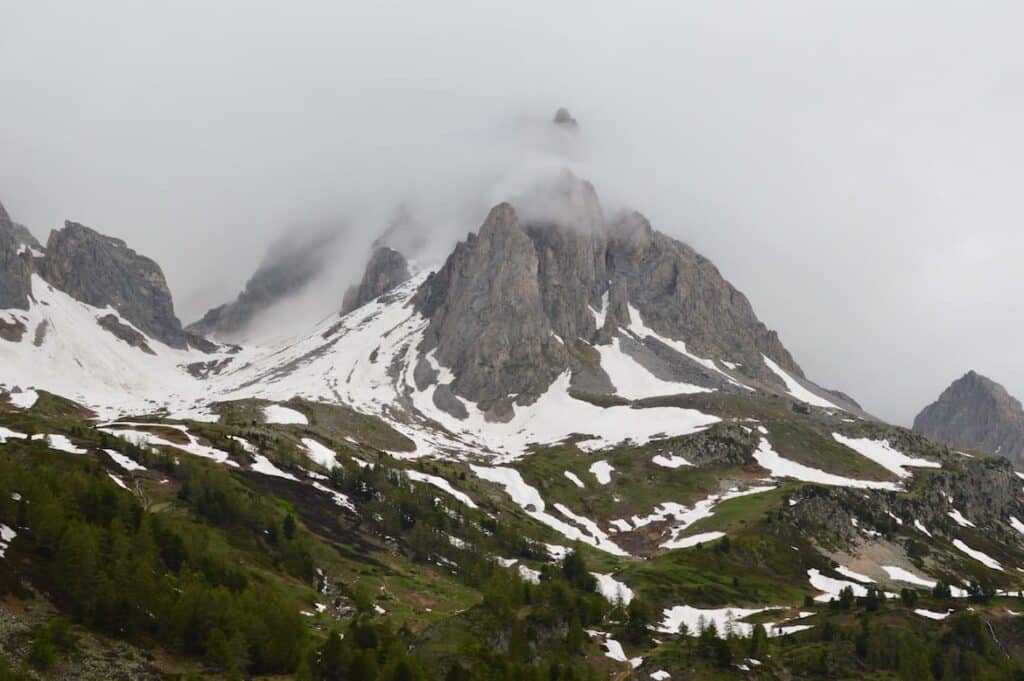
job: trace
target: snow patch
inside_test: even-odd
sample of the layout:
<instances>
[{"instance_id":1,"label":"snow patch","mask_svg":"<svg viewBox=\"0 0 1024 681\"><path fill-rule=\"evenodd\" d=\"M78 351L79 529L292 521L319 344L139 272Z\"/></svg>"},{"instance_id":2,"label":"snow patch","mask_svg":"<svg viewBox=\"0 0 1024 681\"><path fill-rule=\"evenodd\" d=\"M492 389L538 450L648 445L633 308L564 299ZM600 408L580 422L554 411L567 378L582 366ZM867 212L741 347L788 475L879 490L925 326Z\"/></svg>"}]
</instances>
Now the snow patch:
<instances>
[{"instance_id":1,"label":"snow patch","mask_svg":"<svg viewBox=\"0 0 1024 681\"><path fill-rule=\"evenodd\" d=\"M774 451L768 441L762 438L757 449L754 454L754 458L761 467L767 469L773 477L790 477L799 480L827 485L866 489L880 489L892 491L900 489L896 483L883 481L873 481L852 479L822 471L784 458Z\"/></svg>"},{"instance_id":2,"label":"snow patch","mask_svg":"<svg viewBox=\"0 0 1024 681\"><path fill-rule=\"evenodd\" d=\"M949 517L953 519L956 523L962 527L969 527L973 528L977 526L972 522L966 519L961 513L958 509L953 509L947 513Z\"/></svg>"},{"instance_id":3,"label":"snow patch","mask_svg":"<svg viewBox=\"0 0 1024 681\"><path fill-rule=\"evenodd\" d=\"M27 389L20 392L11 392L9 395L9 400L12 405L20 409L29 409L35 404L39 397L37 392L33 390Z\"/></svg>"},{"instance_id":4,"label":"snow patch","mask_svg":"<svg viewBox=\"0 0 1024 681\"><path fill-rule=\"evenodd\" d=\"M956 548L977 561L992 569L1000 571L1004 571L1000 563L991 557L981 551L972 548L959 539L954 539L953 544Z\"/></svg>"},{"instance_id":5,"label":"snow patch","mask_svg":"<svg viewBox=\"0 0 1024 681\"><path fill-rule=\"evenodd\" d=\"M335 452L314 438L305 437L301 440L307 451L308 455L311 460L329 470L339 465L337 461Z\"/></svg>"},{"instance_id":6,"label":"snow patch","mask_svg":"<svg viewBox=\"0 0 1024 681\"><path fill-rule=\"evenodd\" d=\"M554 516L545 511L546 505L539 492L524 481L519 471L508 467L490 467L471 465L472 472L482 479L501 485L516 504L523 508L527 515L559 532L572 541L582 541L614 555L627 556L628 554L613 542L593 524L596 532L586 533ZM567 509L563 506L561 512L566 513Z\"/></svg>"},{"instance_id":7,"label":"snow patch","mask_svg":"<svg viewBox=\"0 0 1024 681\"><path fill-rule=\"evenodd\" d=\"M293 475L282 470L277 467L262 454L254 455L255 461L251 466L251 470L265 475L278 477L298 482L298 479Z\"/></svg>"},{"instance_id":8,"label":"snow patch","mask_svg":"<svg viewBox=\"0 0 1024 681\"><path fill-rule=\"evenodd\" d=\"M867 584L874 583L873 579L844 566L836 567L836 572L842 575L859 582Z\"/></svg>"},{"instance_id":9,"label":"snow patch","mask_svg":"<svg viewBox=\"0 0 1024 681\"><path fill-rule=\"evenodd\" d=\"M622 582L617 580L610 574L604 574L595 572L591 574L597 579L597 585L598 591L612 604L620 603L627 606L632 600L634 596L634 592L629 586Z\"/></svg>"},{"instance_id":10,"label":"snow patch","mask_svg":"<svg viewBox=\"0 0 1024 681\"><path fill-rule=\"evenodd\" d=\"M955 610L949 609L945 612L938 612L920 608L914 610L914 613L920 616L933 620L943 620L949 616Z\"/></svg>"},{"instance_id":11,"label":"snow patch","mask_svg":"<svg viewBox=\"0 0 1024 681\"><path fill-rule=\"evenodd\" d=\"M825 408L843 410L835 404L819 396L803 386L800 382L785 371L777 364L769 358L762 354L762 358L770 370L783 380L787 391L791 396L798 400L811 405Z\"/></svg>"},{"instance_id":12,"label":"snow patch","mask_svg":"<svg viewBox=\"0 0 1024 681\"><path fill-rule=\"evenodd\" d=\"M4 524L0 523L0 558L5 558L5 553L10 544L17 535L16 531Z\"/></svg>"},{"instance_id":13,"label":"snow patch","mask_svg":"<svg viewBox=\"0 0 1024 681\"><path fill-rule=\"evenodd\" d=\"M564 471L564 475L579 488L584 488L585 486L581 479L574 473L570 471Z\"/></svg>"},{"instance_id":14,"label":"snow patch","mask_svg":"<svg viewBox=\"0 0 1024 681\"><path fill-rule=\"evenodd\" d=\"M264 419L266 423L277 424L289 424L308 425L308 418L303 414L293 409L276 404L263 407Z\"/></svg>"},{"instance_id":15,"label":"snow patch","mask_svg":"<svg viewBox=\"0 0 1024 681\"><path fill-rule=\"evenodd\" d=\"M936 581L921 577L904 569L897 566L879 566L886 572L890 579L931 589L935 587L937 583Z\"/></svg>"},{"instance_id":16,"label":"snow patch","mask_svg":"<svg viewBox=\"0 0 1024 681\"><path fill-rule=\"evenodd\" d=\"M408 469L404 471L411 480L428 483L444 491L470 508L477 508L475 502L465 493L455 489L447 480L442 477L425 473L412 469Z\"/></svg>"},{"instance_id":17,"label":"snow patch","mask_svg":"<svg viewBox=\"0 0 1024 681\"><path fill-rule=\"evenodd\" d=\"M146 470L146 468L128 457L112 449L104 449L103 451L117 464L126 471L130 472L138 470Z\"/></svg>"},{"instance_id":18,"label":"snow patch","mask_svg":"<svg viewBox=\"0 0 1024 681\"><path fill-rule=\"evenodd\" d=\"M850 438L834 432L832 437L838 442L880 465L901 478L908 478L912 473L905 468L910 467L941 468L941 464L929 460L909 457L895 449L891 446L888 440L877 441L866 438Z\"/></svg>"},{"instance_id":19,"label":"snow patch","mask_svg":"<svg viewBox=\"0 0 1024 681\"><path fill-rule=\"evenodd\" d=\"M652 463L667 468L673 469L685 466L691 466L692 464L683 457L675 455L670 455L667 457L659 454L652 457Z\"/></svg>"},{"instance_id":20,"label":"snow patch","mask_svg":"<svg viewBox=\"0 0 1024 681\"><path fill-rule=\"evenodd\" d=\"M131 491L124 481L118 476L112 473L108 473L108 475L112 481L116 483L120 487L127 491Z\"/></svg>"},{"instance_id":21,"label":"snow patch","mask_svg":"<svg viewBox=\"0 0 1024 681\"><path fill-rule=\"evenodd\" d=\"M682 382L666 381L657 377L622 349L620 339L616 336L610 345L596 346L600 359L601 367L611 380L617 395L630 400L637 400L657 396L711 392L711 389Z\"/></svg>"},{"instance_id":22,"label":"snow patch","mask_svg":"<svg viewBox=\"0 0 1024 681\"><path fill-rule=\"evenodd\" d=\"M611 479L611 474L614 470L612 466L605 460L601 460L594 463L589 467L589 471L594 475L599 483L603 485L609 484Z\"/></svg>"}]
</instances>

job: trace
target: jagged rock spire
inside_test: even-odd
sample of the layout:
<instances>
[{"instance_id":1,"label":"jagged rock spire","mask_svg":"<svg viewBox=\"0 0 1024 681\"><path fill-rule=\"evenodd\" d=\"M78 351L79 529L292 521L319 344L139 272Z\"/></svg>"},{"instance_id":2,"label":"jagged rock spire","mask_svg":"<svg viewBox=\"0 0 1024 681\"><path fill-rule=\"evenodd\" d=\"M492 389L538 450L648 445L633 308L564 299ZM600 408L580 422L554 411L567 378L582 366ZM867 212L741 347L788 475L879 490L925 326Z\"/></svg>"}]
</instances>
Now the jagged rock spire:
<instances>
[{"instance_id":1,"label":"jagged rock spire","mask_svg":"<svg viewBox=\"0 0 1024 681\"><path fill-rule=\"evenodd\" d=\"M382 295L409 279L410 273L406 259L400 252L386 246L377 246L371 255L360 283L349 288L344 297L341 312L343 316Z\"/></svg>"}]
</instances>

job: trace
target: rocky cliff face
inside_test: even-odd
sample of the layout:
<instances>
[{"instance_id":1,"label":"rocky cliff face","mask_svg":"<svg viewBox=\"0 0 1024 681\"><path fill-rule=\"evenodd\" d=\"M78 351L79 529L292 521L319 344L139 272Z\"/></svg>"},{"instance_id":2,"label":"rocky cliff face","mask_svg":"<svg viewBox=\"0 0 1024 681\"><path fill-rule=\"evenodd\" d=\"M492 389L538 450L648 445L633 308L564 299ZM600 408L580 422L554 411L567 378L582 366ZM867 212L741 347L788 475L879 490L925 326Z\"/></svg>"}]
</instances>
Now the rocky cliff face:
<instances>
[{"instance_id":1,"label":"rocky cliff face","mask_svg":"<svg viewBox=\"0 0 1024 681\"><path fill-rule=\"evenodd\" d=\"M914 431L953 447L977 449L1003 455L1018 464L1024 464L1024 411L1020 402L1009 394L1003 386L971 370L947 388L934 403L926 407L915 419L913 426Z\"/></svg>"},{"instance_id":2,"label":"rocky cliff face","mask_svg":"<svg viewBox=\"0 0 1024 681\"><path fill-rule=\"evenodd\" d=\"M186 327L189 332L211 337L230 338L242 332L252 322L255 317L280 301L302 290L321 274L329 263L332 247L339 235L338 230L324 230L301 238L295 237L279 241L271 246L260 265L235 300L211 309L200 319Z\"/></svg>"},{"instance_id":3,"label":"rocky cliff face","mask_svg":"<svg viewBox=\"0 0 1024 681\"><path fill-rule=\"evenodd\" d=\"M512 400L525 401L543 393L560 372L571 371L574 387L592 394L612 390L592 348L618 337L623 348L657 375L707 386L723 377L662 344L636 338L626 331L632 323L642 323L666 339L686 341L687 350L700 356L741 364L747 376L775 386L781 380L764 365L762 353L798 377L804 374L777 337L758 320L746 298L723 278L713 264L685 245L654 230L638 212L606 219L593 187L566 171L557 180L513 204L495 206L477 235L472 234L456 248L443 267L428 278L413 301L418 311L430 320L421 351L437 351L436 359L456 374L450 390L487 408Z\"/></svg>"},{"instance_id":4,"label":"rocky cliff face","mask_svg":"<svg viewBox=\"0 0 1024 681\"><path fill-rule=\"evenodd\" d=\"M430 276L417 293L413 305L430 320L421 350L428 353L436 351L436 359L454 372L456 378L450 389L477 402L486 410L512 395L536 395L556 377L569 360L563 344L554 338L543 304L538 276L538 258L532 242L520 225L515 210L505 202L491 210L479 232L459 243L442 268Z\"/></svg>"},{"instance_id":5,"label":"rocky cliff face","mask_svg":"<svg viewBox=\"0 0 1024 681\"><path fill-rule=\"evenodd\" d=\"M161 269L154 261L133 251L121 240L103 235L78 223L66 222L64 228L51 232L46 249L46 258L40 261L41 274L52 285L78 300L97 307L112 306L121 316L147 335L175 348L186 348L186 336L174 312L172 298Z\"/></svg>"},{"instance_id":6,"label":"rocky cliff face","mask_svg":"<svg viewBox=\"0 0 1024 681\"><path fill-rule=\"evenodd\" d=\"M684 340L688 350L702 357L718 358L744 365L747 374L774 384L778 380L764 365L760 354L766 355L790 373L803 377L803 372L781 342L777 334L758 320L746 296L724 279L714 264L688 246L653 229L641 214L634 212L619 218L611 228L607 256L610 272L626 281L630 301L639 312L645 324L663 336Z\"/></svg>"},{"instance_id":7,"label":"rocky cliff face","mask_svg":"<svg viewBox=\"0 0 1024 681\"><path fill-rule=\"evenodd\" d=\"M27 231L12 222L4 207L0 203L0 309L15 308L28 310L31 293L31 276L34 270L33 257L24 247L33 245L24 238Z\"/></svg>"},{"instance_id":8,"label":"rocky cliff face","mask_svg":"<svg viewBox=\"0 0 1024 681\"><path fill-rule=\"evenodd\" d=\"M410 278L410 274L407 261L401 253L389 247L381 246L375 249L368 263L361 282L357 285L349 288L343 299L341 314L345 315L393 289Z\"/></svg>"}]
</instances>

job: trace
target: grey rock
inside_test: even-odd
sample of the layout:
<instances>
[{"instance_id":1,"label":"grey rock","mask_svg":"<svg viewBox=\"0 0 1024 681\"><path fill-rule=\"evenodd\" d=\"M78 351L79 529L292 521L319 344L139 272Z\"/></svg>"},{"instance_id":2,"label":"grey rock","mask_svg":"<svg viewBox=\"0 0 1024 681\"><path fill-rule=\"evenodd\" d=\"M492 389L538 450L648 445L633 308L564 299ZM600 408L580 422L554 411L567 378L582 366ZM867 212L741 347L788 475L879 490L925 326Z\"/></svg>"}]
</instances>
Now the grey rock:
<instances>
[{"instance_id":1,"label":"grey rock","mask_svg":"<svg viewBox=\"0 0 1024 681\"><path fill-rule=\"evenodd\" d=\"M433 394L433 403L439 408L451 415L460 419L464 419L468 418L469 414L463 402L457 398L448 385L441 385L436 388Z\"/></svg>"},{"instance_id":2,"label":"grey rock","mask_svg":"<svg viewBox=\"0 0 1024 681\"><path fill-rule=\"evenodd\" d=\"M714 388L723 385L723 378L669 346L651 339L640 345L626 330L632 322L641 322L665 338L685 341L688 350L702 357L739 362L750 378L782 388L782 381L764 365L762 353L800 379L804 374L776 335L757 319L747 299L724 279L712 263L686 245L653 230L640 213L630 212L607 222L593 187L566 170L555 181L516 200L516 208L504 203L493 209L479 232L458 245L441 270L431 275L415 295L414 305L429 321L421 352L438 349L437 359L456 374L453 393L486 406L510 395L536 398L562 371L571 370L573 389L589 395L613 389L591 343L604 344L619 336L643 364L662 377ZM602 328L597 328L595 310L605 308ZM642 319L631 319L633 307Z\"/></svg>"},{"instance_id":3,"label":"grey rock","mask_svg":"<svg viewBox=\"0 0 1024 681\"><path fill-rule=\"evenodd\" d=\"M925 436L953 447L982 450L1003 455L1018 464L1024 464L1024 409L1019 401L1008 393L1002 385L972 370L949 385L935 402L923 409L914 420L913 430Z\"/></svg>"},{"instance_id":4,"label":"grey rock","mask_svg":"<svg viewBox=\"0 0 1024 681\"><path fill-rule=\"evenodd\" d=\"M554 123L559 126L574 130L579 127L578 122L565 107L557 109L553 121Z\"/></svg>"},{"instance_id":5,"label":"grey rock","mask_svg":"<svg viewBox=\"0 0 1024 681\"><path fill-rule=\"evenodd\" d=\"M491 209L477 236L473 234L458 244L441 269L428 277L414 297L413 304L429 321L420 350L426 352L436 349L439 362L452 370L456 377L451 387L455 393L479 403L495 402L512 394L537 392L551 383L568 363L568 354L563 345L553 337L551 326L545 313L538 277L538 258L532 242L520 226L515 210L506 202Z\"/></svg>"},{"instance_id":6,"label":"grey rock","mask_svg":"<svg viewBox=\"0 0 1024 681\"><path fill-rule=\"evenodd\" d=\"M161 269L154 261L131 250L122 240L106 236L80 224L68 221L63 229L52 231L48 241L45 259L41 260L41 274L49 283L76 299L96 307L112 306L121 316L147 335L175 348L186 348L185 334L174 312L172 298Z\"/></svg>"},{"instance_id":7,"label":"grey rock","mask_svg":"<svg viewBox=\"0 0 1024 681\"><path fill-rule=\"evenodd\" d=\"M664 337L685 340L688 350L701 357L722 359L740 363L752 377L780 386L780 380L764 364L761 355L766 355L787 371L802 379L803 372L781 342L777 334L758 320L747 298L724 279L713 263L686 245L654 230L642 215L632 212L620 216L611 227L608 254L609 269L628 280L630 301L639 312L645 325Z\"/></svg>"},{"instance_id":8,"label":"grey rock","mask_svg":"<svg viewBox=\"0 0 1024 681\"><path fill-rule=\"evenodd\" d=\"M32 293L31 284L31 277L34 270L34 258L24 250L26 230L19 225L15 225L4 208L0 204L0 309L13 308L27 310ZM33 237L27 236L37 245Z\"/></svg>"},{"instance_id":9,"label":"grey rock","mask_svg":"<svg viewBox=\"0 0 1024 681\"><path fill-rule=\"evenodd\" d=\"M329 228L303 234L293 234L278 240L269 247L260 265L235 300L210 309L201 319L188 325L186 330L203 337L232 338L243 332L257 316L285 298L298 293L324 272L330 264L335 245L341 234L340 230Z\"/></svg>"},{"instance_id":10,"label":"grey rock","mask_svg":"<svg viewBox=\"0 0 1024 681\"><path fill-rule=\"evenodd\" d=\"M129 345L137 348L148 354L156 355L146 341L146 337L130 326L123 324L115 314L107 314L97 319L98 325Z\"/></svg>"},{"instance_id":11,"label":"grey rock","mask_svg":"<svg viewBox=\"0 0 1024 681\"><path fill-rule=\"evenodd\" d=\"M364 274L359 284L350 288L345 294L340 314L345 315L386 293L390 292L396 287L410 278L410 273L407 262L403 255L394 249L384 246L379 246L373 252L366 267Z\"/></svg>"},{"instance_id":12,"label":"grey rock","mask_svg":"<svg viewBox=\"0 0 1024 681\"><path fill-rule=\"evenodd\" d=\"M8 320L6 319L0 319L0 339L10 342L20 342L28 328L21 320L17 319Z\"/></svg>"}]
</instances>

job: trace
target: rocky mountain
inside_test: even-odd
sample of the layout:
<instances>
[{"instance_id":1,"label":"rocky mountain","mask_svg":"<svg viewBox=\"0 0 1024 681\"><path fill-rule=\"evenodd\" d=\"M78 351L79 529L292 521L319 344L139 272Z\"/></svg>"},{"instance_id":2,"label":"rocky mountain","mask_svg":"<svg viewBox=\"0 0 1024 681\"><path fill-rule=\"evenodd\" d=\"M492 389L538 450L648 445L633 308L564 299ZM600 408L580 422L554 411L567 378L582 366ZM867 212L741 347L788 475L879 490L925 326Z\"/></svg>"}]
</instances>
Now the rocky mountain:
<instances>
[{"instance_id":1,"label":"rocky mountain","mask_svg":"<svg viewBox=\"0 0 1024 681\"><path fill-rule=\"evenodd\" d=\"M411 267L397 249L379 243L337 313L272 342L228 347L174 338L173 307L158 267L120 242L69 222L37 255L6 221L4 289L24 305L0 308L0 350L0 677L5 657L40 667L40 678L110 678L129 665L144 679L185 672L320 678L657 678L1015 678L1024 672L1024 637L1017 594L1024 589L1024 496L1012 461L995 454L962 452L870 417L845 395L818 387L710 260L653 227L638 211L608 212L591 184L567 170L497 204L436 268ZM297 252L262 267L238 300L207 317L208 329L237 329L284 294L318 281L314 254ZM940 425L972 422L982 435L1022 407L988 380L969 373L929 409Z\"/></svg>"},{"instance_id":2,"label":"rocky mountain","mask_svg":"<svg viewBox=\"0 0 1024 681\"><path fill-rule=\"evenodd\" d=\"M26 243L27 230L20 229L10 218L4 207L0 203L0 309L11 308L28 309L31 292L31 275L34 270L32 253L26 246L32 247L33 243Z\"/></svg>"},{"instance_id":3,"label":"rocky mountain","mask_svg":"<svg viewBox=\"0 0 1024 681\"><path fill-rule=\"evenodd\" d=\"M36 297L32 283L33 274L75 299L96 308L113 308L120 317L108 314L99 325L123 339L131 338L138 347L147 347L142 337L143 333L172 347L182 349L186 347L186 336L174 314L173 302L161 269L154 261L133 251L121 240L103 235L87 227L70 221L60 230L52 231L45 250L27 228L12 221L6 210L0 204L0 309L29 310ZM0 322L7 340L24 335L24 322L18 318ZM46 332L45 325L38 332L40 339Z\"/></svg>"},{"instance_id":4,"label":"rocky mountain","mask_svg":"<svg viewBox=\"0 0 1024 681\"><path fill-rule=\"evenodd\" d=\"M186 336L174 312L172 297L161 269L155 261L132 250L122 240L106 236L90 228L68 220L62 229L51 232L46 248L46 256L40 266L40 275L54 286L78 300L95 307L113 307L119 314L146 334L174 348L186 348Z\"/></svg>"},{"instance_id":5,"label":"rocky mountain","mask_svg":"<svg viewBox=\"0 0 1024 681\"><path fill-rule=\"evenodd\" d=\"M202 336L232 339L238 336L261 313L269 309L275 304L305 289L330 264L334 246L341 237L341 232L333 227L308 231L299 231L279 239L268 248L262 262L235 300L210 309L201 319L188 325L187 330Z\"/></svg>"},{"instance_id":6,"label":"rocky mountain","mask_svg":"<svg viewBox=\"0 0 1024 681\"><path fill-rule=\"evenodd\" d=\"M387 246L377 246L371 255L360 283L349 288L342 301L341 314L345 315L392 290L409 279L411 275L405 257L397 251Z\"/></svg>"},{"instance_id":7,"label":"rocky mountain","mask_svg":"<svg viewBox=\"0 0 1024 681\"><path fill-rule=\"evenodd\" d=\"M1019 465L1024 464L1024 410L1019 400L1010 395L1002 385L972 370L948 386L935 402L924 408L914 420L913 430L925 436L953 447L986 451L1005 456Z\"/></svg>"},{"instance_id":8,"label":"rocky mountain","mask_svg":"<svg viewBox=\"0 0 1024 681\"><path fill-rule=\"evenodd\" d=\"M450 387L457 395L476 402L493 417L500 418L511 399L526 405L545 392L560 373L571 371L573 387L590 393L611 394L617 392L594 350L614 343L658 378L690 383L708 389L734 383L739 375L786 391L788 382L805 383L808 390L850 406L849 401L805 382L803 372L776 335L758 320L745 296L727 282L712 263L691 248L655 230L640 213L630 212L606 218L593 186L566 171L554 183L518 200L522 210L507 202L492 209L479 231L458 244L442 268L429 276L414 298L414 308L429 321L420 350L431 353L457 376Z\"/></svg>"}]
</instances>

